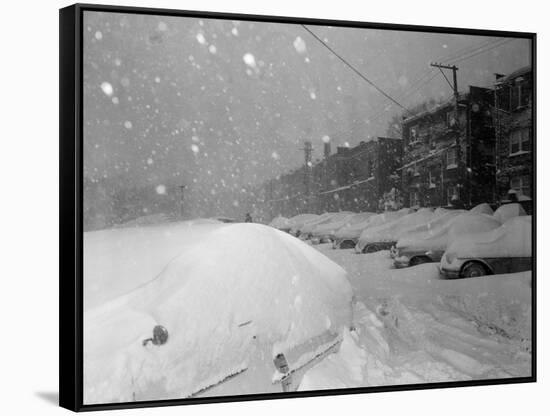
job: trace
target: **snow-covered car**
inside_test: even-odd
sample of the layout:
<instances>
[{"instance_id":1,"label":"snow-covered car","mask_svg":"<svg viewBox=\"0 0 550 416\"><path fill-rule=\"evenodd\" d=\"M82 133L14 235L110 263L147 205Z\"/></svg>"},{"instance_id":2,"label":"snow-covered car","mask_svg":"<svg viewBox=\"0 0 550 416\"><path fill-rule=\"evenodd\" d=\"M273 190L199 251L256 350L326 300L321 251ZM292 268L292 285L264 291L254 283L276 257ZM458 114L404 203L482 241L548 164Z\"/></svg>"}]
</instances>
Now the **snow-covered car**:
<instances>
[{"instance_id":1,"label":"snow-covered car","mask_svg":"<svg viewBox=\"0 0 550 416\"><path fill-rule=\"evenodd\" d=\"M304 218L291 222L291 226L289 232L289 233L295 237L299 237L301 233L303 228L308 225L316 224L330 217L330 216L335 213L331 212L326 212L323 214L308 214L308 216Z\"/></svg>"},{"instance_id":2,"label":"snow-covered car","mask_svg":"<svg viewBox=\"0 0 550 416\"><path fill-rule=\"evenodd\" d=\"M496 229L486 232L472 234L458 239L450 244L442 257L440 268L443 275L449 278L470 277L476 277L491 274L498 274L513 273L531 270L532 264L532 225L531 216L514 216Z\"/></svg>"},{"instance_id":3,"label":"snow-covered car","mask_svg":"<svg viewBox=\"0 0 550 416\"><path fill-rule=\"evenodd\" d=\"M313 232L317 227L331 223L339 221L347 217L352 213L348 211L343 211L341 212L333 212L321 215L318 219L308 223L301 227L299 231L300 231L299 238L303 240L307 240L311 238Z\"/></svg>"},{"instance_id":4,"label":"snow-covered car","mask_svg":"<svg viewBox=\"0 0 550 416\"><path fill-rule=\"evenodd\" d=\"M369 227L376 227L396 220L414 211L409 208L404 208L398 211L388 211L383 213L370 215L364 220L356 224L343 227L335 232L334 236L333 247L335 249L341 248L342 249L355 247L362 232Z\"/></svg>"},{"instance_id":5,"label":"snow-covered car","mask_svg":"<svg viewBox=\"0 0 550 416\"><path fill-rule=\"evenodd\" d=\"M450 211L449 213L427 224L433 226L432 228L423 232L415 234L410 234L399 239L395 247L394 264L395 268L402 268L428 262L439 262L449 243L454 241L461 236L479 232L490 231L500 227L501 223L495 217L485 214L481 214L474 212L468 212L460 211L456 212Z\"/></svg>"},{"instance_id":6,"label":"snow-covered car","mask_svg":"<svg viewBox=\"0 0 550 416\"><path fill-rule=\"evenodd\" d=\"M88 287L103 286L99 292L84 291L86 298L91 293L104 293L120 280L124 281L129 292L106 300L85 298L83 352L84 402L88 404L279 392L297 389L304 372L339 347L343 335L352 324L352 290L345 270L313 248L286 233L261 224L212 224L184 226L176 224L170 226L126 229L84 233L84 281ZM140 256L128 255L139 251Z\"/></svg>"},{"instance_id":7,"label":"snow-covered car","mask_svg":"<svg viewBox=\"0 0 550 416\"><path fill-rule=\"evenodd\" d=\"M508 203L510 204L505 204L501 206L495 211L493 215L503 224L513 217L520 216L525 216L526 213L521 204L517 203Z\"/></svg>"},{"instance_id":8,"label":"snow-covered car","mask_svg":"<svg viewBox=\"0 0 550 416\"><path fill-rule=\"evenodd\" d=\"M352 213L343 216L339 219L335 219L325 224L321 224L315 227L311 233L311 237L312 243L327 243L333 241L336 231L344 227L351 226L364 221L375 213L365 212L367 213Z\"/></svg>"},{"instance_id":9,"label":"snow-covered car","mask_svg":"<svg viewBox=\"0 0 550 416\"><path fill-rule=\"evenodd\" d=\"M276 216L268 225L276 229L285 230L290 227L289 220L288 218L281 216Z\"/></svg>"},{"instance_id":10,"label":"snow-covered car","mask_svg":"<svg viewBox=\"0 0 550 416\"><path fill-rule=\"evenodd\" d=\"M369 227L362 232L359 238L355 249L357 253L369 253L384 250L389 250L392 246L396 244L400 237L419 225L423 225L441 215L441 211L436 215L431 208L423 208L415 212L404 216L389 223L376 227Z\"/></svg>"}]
</instances>

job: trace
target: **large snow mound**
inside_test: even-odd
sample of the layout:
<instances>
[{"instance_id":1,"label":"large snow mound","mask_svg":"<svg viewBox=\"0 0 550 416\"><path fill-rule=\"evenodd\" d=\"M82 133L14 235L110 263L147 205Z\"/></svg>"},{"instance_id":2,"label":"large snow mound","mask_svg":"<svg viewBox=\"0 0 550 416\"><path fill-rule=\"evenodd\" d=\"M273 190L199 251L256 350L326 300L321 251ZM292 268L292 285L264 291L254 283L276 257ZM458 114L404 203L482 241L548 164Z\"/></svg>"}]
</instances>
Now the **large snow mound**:
<instances>
[{"instance_id":1,"label":"large snow mound","mask_svg":"<svg viewBox=\"0 0 550 416\"><path fill-rule=\"evenodd\" d=\"M491 231L464 236L451 243L447 249L447 253L450 253L459 258L484 258L507 257L532 257L532 223L531 216L517 216L511 218L501 226Z\"/></svg>"},{"instance_id":2,"label":"large snow mound","mask_svg":"<svg viewBox=\"0 0 550 416\"><path fill-rule=\"evenodd\" d=\"M352 291L344 270L322 254L293 237L270 227L257 224L231 224L210 230L192 244L184 245L181 250L152 281L127 294L87 311L84 318L84 403L90 403L186 397L248 367L250 360L256 360L254 365L274 369L272 356L305 344L327 333L341 335L352 319ZM163 325L169 332L168 342L160 346L142 346L143 340L150 338L155 325ZM253 355L260 350L267 353Z\"/></svg>"}]
</instances>

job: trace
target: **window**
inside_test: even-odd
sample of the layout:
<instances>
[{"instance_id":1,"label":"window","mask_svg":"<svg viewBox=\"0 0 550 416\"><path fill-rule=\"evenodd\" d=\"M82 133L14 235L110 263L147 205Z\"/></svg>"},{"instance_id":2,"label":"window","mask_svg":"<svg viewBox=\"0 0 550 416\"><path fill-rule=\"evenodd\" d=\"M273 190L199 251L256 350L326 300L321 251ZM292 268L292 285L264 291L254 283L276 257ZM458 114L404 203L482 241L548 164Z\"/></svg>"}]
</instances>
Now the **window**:
<instances>
[{"instance_id":1,"label":"window","mask_svg":"<svg viewBox=\"0 0 550 416\"><path fill-rule=\"evenodd\" d=\"M410 207L414 207L419 206L419 195L417 191L411 191L409 196L410 198Z\"/></svg>"},{"instance_id":2,"label":"window","mask_svg":"<svg viewBox=\"0 0 550 416\"><path fill-rule=\"evenodd\" d=\"M527 152L531 150L531 145L530 128L522 128L514 130L510 133L510 155L516 154L522 152Z\"/></svg>"},{"instance_id":3,"label":"window","mask_svg":"<svg viewBox=\"0 0 550 416\"><path fill-rule=\"evenodd\" d=\"M446 121L447 127L453 127L455 124L455 114L454 110L451 110L446 113Z\"/></svg>"},{"instance_id":4,"label":"window","mask_svg":"<svg viewBox=\"0 0 550 416\"><path fill-rule=\"evenodd\" d=\"M525 175L521 176L515 177L510 180L510 188L516 191L520 194L526 196L531 197L531 180L529 175Z\"/></svg>"},{"instance_id":5,"label":"window","mask_svg":"<svg viewBox=\"0 0 550 416\"><path fill-rule=\"evenodd\" d=\"M456 148L452 148L447 150L446 156L447 162L447 169L456 168L457 166L457 159Z\"/></svg>"},{"instance_id":6,"label":"window","mask_svg":"<svg viewBox=\"0 0 550 416\"><path fill-rule=\"evenodd\" d=\"M415 125L410 128L409 139L409 144L412 144L418 142L419 139L418 134L418 125Z\"/></svg>"},{"instance_id":7,"label":"window","mask_svg":"<svg viewBox=\"0 0 550 416\"><path fill-rule=\"evenodd\" d=\"M436 187L436 177L435 173L431 170L429 170L428 173L428 185L429 189L437 188Z\"/></svg>"},{"instance_id":8,"label":"window","mask_svg":"<svg viewBox=\"0 0 550 416\"><path fill-rule=\"evenodd\" d=\"M459 191L457 186L451 186L447 188L447 204L450 205L451 205L453 200L458 200L459 198Z\"/></svg>"}]
</instances>

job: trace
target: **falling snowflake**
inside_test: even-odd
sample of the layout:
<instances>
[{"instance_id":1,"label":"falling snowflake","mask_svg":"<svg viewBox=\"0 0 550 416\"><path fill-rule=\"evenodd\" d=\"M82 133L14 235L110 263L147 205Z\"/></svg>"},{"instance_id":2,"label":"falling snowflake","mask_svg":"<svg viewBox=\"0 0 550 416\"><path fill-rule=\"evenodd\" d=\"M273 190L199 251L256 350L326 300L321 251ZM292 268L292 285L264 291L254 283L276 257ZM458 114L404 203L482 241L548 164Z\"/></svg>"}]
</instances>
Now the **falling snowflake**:
<instances>
[{"instance_id":1,"label":"falling snowflake","mask_svg":"<svg viewBox=\"0 0 550 416\"><path fill-rule=\"evenodd\" d=\"M197 41L201 44L204 45L206 44L206 40L203 34L202 33L198 33L196 36Z\"/></svg>"},{"instance_id":2,"label":"falling snowflake","mask_svg":"<svg viewBox=\"0 0 550 416\"><path fill-rule=\"evenodd\" d=\"M100 88L101 86L102 91L108 96L110 96L112 95L114 91L112 86L109 82L105 81L106 82L101 83Z\"/></svg>"},{"instance_id":3,"label":"falling snowflake","mask_svg":"<svg viewBox=\"0 0 550 416\"><path fill-rule=\"evenodd\" d=\"M253 68L257 67L256 66L256 61L254 55L250 53L246 53L243 57L243 62L244 60L245 64Z\"/></svg>"},{"instance_id":4,"label":"falling snowflake","mask_svg":"<svg viewBox=\"0 0 550 416\"><path fill-rule=\"evenodd\" d=\"M235 27L233 27L231 31L231 32L234 36L238 36L239 32L238 34L238 29Z\"/></svg>"},{"instance_id":5,"label":"falling snowflake","mask_svg":"<svg viewBox=\"0 0 550 416\"><path fill-rule=\"evenodd\" d=\"M153 159L152 158L148 158L147 160L147 164L150 165L154 164L153 163Z\"/></svg>"},{"instance_id":6,"label":"falling snowflake","mask_svg":"<svg viewBox=\"0 0 550 416\"><path fill-rule=\"evenodd\" d=\"M158 76L156 76L155 79L154 79L156 83L160 83L161 82L161 78Z\"/></svg>"},{"instance_id":7,"label":"falling snowflake","mask_svg":"<svg viewBox=\"0 0 550 416\"><path fill-rule=\"evenodd\" d=\"M275 151L273 151L271 155L271 157L275 160L279 160L280 158L279 154Z\"/></svg>"},{"instance_id":8,"label":"falling snowflake","mask_svg":"<svg viewBox=\"0 0 550 416\"><path fill-rule=\"evenodd\" d=\"M124 123L124 127L127 129L131 129L133 126L131 122L131 121L126 120Z\"/></svg>"},{"instance_id":9,"label":"falling snowflake","mask_svg":"<svg viewBox=\"0 0 550 416\"><path fill-rule=\"evenodd\" d=\"M196 154L198 154L199 150L199 146L195 145L197 144L192 144L191 146L191 150Z\"/></svg>"},{"instance_id":10,"label":"falling snowflake","mask_svg":"<svg viewBox=\"0 0 550 416\"><path fill-rule=\"evenodd\" d=\"M158 25L158 30L161 31L167 31L168 29L168 27L166 23L162 21L160 21Z\"/></svg>"},{"instance_id":11,"label":"falling snowflake","mask_svg":"<svg viewBox=\"0 0 550 416\"><path fill-rule=\"evenodd\" d=\"M310 98L313 100L315 100L317 97L316 93L314 92L316 91L311 90L310 93Z\"/></svg>"},{"instance_id":12,"label":"falling snowflake","mask_svg":"<svg viewBox=\"0 0 550 416\"><path fill-rule=\"evenodd\" d=\"M299 36L294 40L293 45L294 47L298 53L302 54L306 53L306 45L304 40Z\"/></svg>"},{"instance_id":13,"label":"falling snowflake","mask_svg":"<svg viewBox=\"0 0 550 416\"><path fill-rule=\"evenodd\" d=\"M102 40L103 36L101 31L96 31L95 34L95 39L98 40Z\"/></svg>"},{"instance_id":14,"label":"falling snowflake","mask_svg":"<svg viewBox=\"0 0 550 416\"><path fill-rule=\"evenodd\" d=\"M330 137L327 135L323 136L322 139L323 143L329 143L330 141Z\"/></svg>"},{"instance_id":15,"label":"falling snowflake","mask_svg":"<svg viewBox=\"0 0 550 416\"><path fill-rule=\"evenodd\" d=\"M212 54L216 54L217 50L216 46L214 45L210 45L209 48L208 47L210 53Z\"/></svg>"},{"instance_id":16,"label":"falling snowflake","mask_svg":"<svg viewBox=\"0 0 550 416\"><path fill-rule=\"evenodd\" d=\"M166 193L166 186L161 184L157 186L156 189L157 194L161 195L165 195Z\"/></svg>"}]
</instances>

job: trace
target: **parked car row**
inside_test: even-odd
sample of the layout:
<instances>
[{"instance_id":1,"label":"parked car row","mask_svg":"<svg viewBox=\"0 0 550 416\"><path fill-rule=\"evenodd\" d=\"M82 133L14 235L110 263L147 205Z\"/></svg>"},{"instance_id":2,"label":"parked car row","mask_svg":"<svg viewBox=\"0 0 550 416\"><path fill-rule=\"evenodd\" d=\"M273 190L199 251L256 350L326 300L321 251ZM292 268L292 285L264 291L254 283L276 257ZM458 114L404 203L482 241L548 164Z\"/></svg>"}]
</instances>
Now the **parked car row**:
<instances>
[{"instance_id":1,"label":"parked car row","mask_svg":"<svg viewBox=\"0 0 550 416\"><path fill-rule=\"evenodd\" d=\"M310 214L302 214L288 219L279 217L270 224L274 227L286 231L303 240L309 240L314 244L331 242L334 249L354 248L357 253L368 253L389 249L396 268L408 267L428 262L441 262L441 272L448 277L471 277L486 274L507 273L531 269L531 217L527 215L520 204L510 203L500 207L495 211L487 204L481 204L467 211L461 209L423 208L416 211L409 208L377 214L370 212L356 213L348 212L326 213L320 215Z\"/></svg>"}]
</instances>

